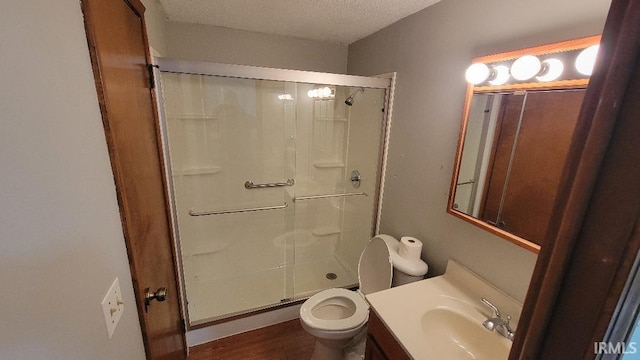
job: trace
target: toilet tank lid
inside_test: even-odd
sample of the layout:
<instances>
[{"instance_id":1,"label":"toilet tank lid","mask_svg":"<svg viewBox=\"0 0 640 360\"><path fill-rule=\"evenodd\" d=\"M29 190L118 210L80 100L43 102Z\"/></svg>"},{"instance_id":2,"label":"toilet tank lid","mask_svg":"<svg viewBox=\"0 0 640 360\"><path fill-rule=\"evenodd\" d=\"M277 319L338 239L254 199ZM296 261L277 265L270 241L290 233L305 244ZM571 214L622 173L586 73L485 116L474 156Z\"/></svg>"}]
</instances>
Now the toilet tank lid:
<instances>
[{"instance_id":1,"label":"toilet tank lid","mask_svg":"<svg viewBox=\"0 0 640 360\"><path fill-rule=\"evenodd\" d=\"M360 286L360 291L365 295L390 288L393 274L393 268L390 254L390 250L387 244L381 236L377 236L370 240L368 245L361 254L358 266L358 274Z\"/></svg>"},{"instance_id":2,"label":"toilet tank lid","mask_svg":"<svg viewBox=\"0 0 640 360\"><path fill-rule=\"evenodd\" d=\"M423 276L427 274L428 270L428 265L424 261L420 259L412 260L408 260L402 257L396 252L391 252L391 260L394 268L403 273L412 276Z\"/></svg>"}]
</instances>

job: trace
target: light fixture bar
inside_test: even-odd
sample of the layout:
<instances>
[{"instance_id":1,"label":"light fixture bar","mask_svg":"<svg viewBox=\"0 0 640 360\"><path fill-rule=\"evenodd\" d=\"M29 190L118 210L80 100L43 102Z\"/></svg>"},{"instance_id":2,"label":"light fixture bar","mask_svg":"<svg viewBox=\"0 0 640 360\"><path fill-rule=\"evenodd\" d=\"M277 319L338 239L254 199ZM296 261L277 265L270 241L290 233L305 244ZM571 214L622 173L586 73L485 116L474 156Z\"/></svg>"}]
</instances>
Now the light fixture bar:
<instances>
[{"instance_id":1,"label":"light fixture bar","mask_svg":"<svg viewBox=\"0 0 640 360\"><path fill-rule=\"evenodd\" d=\"M598 35L593 37L585 38L527 49L527 54L522 51L516 51L476 58L465 72L465 78L469 84L480 87L489 92L492 87L516 87L530 83L541 83L541 87L551 86L558 81L586 84L593 70L599 46L597 42L601 39ZM550 83L543 86L542 83Z\"/></svg>"}]
</instances>

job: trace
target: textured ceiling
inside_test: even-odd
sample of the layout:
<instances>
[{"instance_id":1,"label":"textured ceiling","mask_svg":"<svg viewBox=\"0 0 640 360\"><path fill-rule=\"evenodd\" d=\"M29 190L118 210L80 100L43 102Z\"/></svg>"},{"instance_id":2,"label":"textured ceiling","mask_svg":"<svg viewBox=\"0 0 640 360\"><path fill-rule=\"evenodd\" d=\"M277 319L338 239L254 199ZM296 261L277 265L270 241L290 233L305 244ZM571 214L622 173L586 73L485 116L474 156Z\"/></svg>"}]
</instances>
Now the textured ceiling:
<instances>
[{"instance_id":1,"label":"textured ceiling","mask_svg":"<svg viewBox=\"0 0 640 360\"><path fill-rule=\"evenodd\" d=\"M275 34L300 38L349 44L373 33L440 0L159 0L163 7L170 21L204 24L271 34Z\"/></svg>"}]
</instances>

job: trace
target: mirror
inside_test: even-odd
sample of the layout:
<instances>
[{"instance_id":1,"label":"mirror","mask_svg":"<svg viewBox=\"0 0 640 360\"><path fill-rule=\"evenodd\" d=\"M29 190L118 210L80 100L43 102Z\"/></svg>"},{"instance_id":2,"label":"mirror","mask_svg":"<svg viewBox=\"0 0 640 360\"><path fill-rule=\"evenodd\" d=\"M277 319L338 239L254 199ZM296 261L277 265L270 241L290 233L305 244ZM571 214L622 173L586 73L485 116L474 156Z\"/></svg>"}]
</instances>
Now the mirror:
<instances>
[{"instance_id":1,"label":"mirror","mask_svg":"<svg viewBox=\"0 0 640 360\"><path fill-rule=\"evenodd\" d=\"M600 42L597 36L474 59L466 78L477 84L468 86L465 106L448 207L448 212L534 252L539 252L550 222L563 171L567 164L567 157L577 123L582 102L589 77L574 68L575 60L591 46ZM536 57L541 65L528 74L533 80L517 80L518 75L517 63L528 56ZM470 79L469 71L483 63L486 68L482 76ZM556 60L565 64L560 75L550 73L554 71L552 64Z\"/></svg>"}]
</instances>

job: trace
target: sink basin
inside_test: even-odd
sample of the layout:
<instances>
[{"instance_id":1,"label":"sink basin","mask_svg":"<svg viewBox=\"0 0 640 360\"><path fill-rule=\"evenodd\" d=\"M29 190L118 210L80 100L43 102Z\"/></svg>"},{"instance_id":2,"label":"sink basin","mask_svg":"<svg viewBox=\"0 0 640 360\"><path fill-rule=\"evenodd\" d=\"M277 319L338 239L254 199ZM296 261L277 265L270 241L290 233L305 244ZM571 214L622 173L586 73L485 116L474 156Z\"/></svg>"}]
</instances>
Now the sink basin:
<instances>
[{"instance_id":1,"label":"sink basin","mask_svg":"<svg viewBox=\"0 0 640 360\"><path fill-rule=\"evenodd\" d=\"M421 320L424 339L431 350L435 358L448 359L486 359L490 360L507 358L510 350L510 342L499 335L484 328L480 322L446 308L437 308L425 312Z\"/></svg>"},{"instance_id":2,"label":"sink basin","mask_svg":"<svg viewBox=\"0 0 640 360\"><path fill-rule=\"evenodd\" d=\"M488 282L456 262L450 259L445 274L416 282L369 294L366 297L370 305L406 352L412 359L427 360L460 360L465 359L507 360L511 348L512 342L494 331L488 331L481 324L492 315L492 311L480 300L486 298L496 306L504 316L511 315L511 327L516 328L523 305Z\"/></svg>"}]
</instances>

